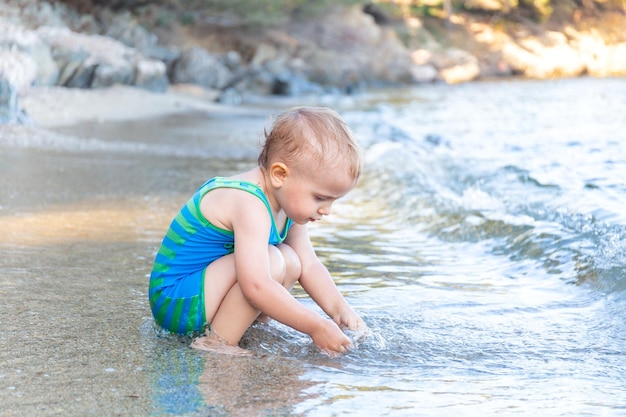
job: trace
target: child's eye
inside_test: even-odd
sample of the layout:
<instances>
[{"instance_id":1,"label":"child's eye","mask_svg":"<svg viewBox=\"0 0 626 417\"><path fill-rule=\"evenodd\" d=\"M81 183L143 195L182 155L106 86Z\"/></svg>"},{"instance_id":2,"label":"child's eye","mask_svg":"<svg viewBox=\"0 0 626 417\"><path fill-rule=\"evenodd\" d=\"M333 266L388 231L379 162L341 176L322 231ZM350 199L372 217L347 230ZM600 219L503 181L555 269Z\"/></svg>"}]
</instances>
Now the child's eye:
<instances>
[{"instance_id":1,"label":"child's eye","mask_svg":"<svg viewBox=\"0 0 626 417\"><path fill-rule=\"evenodd\" d=\"M322 202L327 201L327 198L325 197L317 196L314 198L318 201Z\"/></svg>"}]
</instances>

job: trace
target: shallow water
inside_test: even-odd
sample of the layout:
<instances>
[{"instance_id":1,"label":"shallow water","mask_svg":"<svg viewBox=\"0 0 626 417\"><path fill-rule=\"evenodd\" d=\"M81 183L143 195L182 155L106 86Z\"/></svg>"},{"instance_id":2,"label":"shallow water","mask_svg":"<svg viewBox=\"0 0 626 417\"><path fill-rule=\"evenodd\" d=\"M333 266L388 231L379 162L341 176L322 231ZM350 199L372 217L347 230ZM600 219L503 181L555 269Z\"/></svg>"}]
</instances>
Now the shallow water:
<instances>
[{"instance_id":1,"label":"shallow water","mask_svg":"<svg viewBox=\"0 0 626 417\"><path fill-rule=\"evenodd\" d=\"M128 123L85 124L60 129L52 138L25 137L19 142L0 136L0 230L4 237L0 262L0 313L5 319L0 330L0 400L6 415L282 415L461 416L465 415L618 416L626 414L626 218L621 202L626 201L626 82L622 79L578 79L542 82L489 82L452 86L426 86L404 91L382 91L348 99L323 101L338 108L357 133L367 153L367 174L357 189L337 204L331 217L310 227L318 252L333 273L341 290L372 329L353 352L333 360L319 353L307 337L277 323L252 327L242 344L259 355L253 358L232 358L191 351L187 339L164 334L153 326L147 303L147 279L154 253L173 214L203 180L213 175L227 175L253 165L257 144L268 114L293 103L282 100L261 103L256 116L212 117L199 113ZM296 294L308 307L316 308L298 288Z\"/></svg>"}]
</instances>

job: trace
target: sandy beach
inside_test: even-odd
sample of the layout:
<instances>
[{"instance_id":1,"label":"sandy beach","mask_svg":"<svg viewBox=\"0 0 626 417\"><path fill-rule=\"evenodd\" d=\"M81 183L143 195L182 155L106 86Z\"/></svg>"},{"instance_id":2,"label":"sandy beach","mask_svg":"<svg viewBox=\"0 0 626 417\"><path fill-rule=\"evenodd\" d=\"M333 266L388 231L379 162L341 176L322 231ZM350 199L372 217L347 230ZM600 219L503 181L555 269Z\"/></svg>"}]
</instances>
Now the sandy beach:
<instances>
[{"instance_id":1,"label":"sandy beach","mask_svg":"<svg viewBox=\"0 0 626 417\"><path fill-rule=\"evenodd\" d=\"M101 89L77 89L61 87L31 87L20 96L19 105L27 115L30 123L25 125L12 124L0 126L0 144L11 147L24 148L30 147L63 149L67 151L77 150L100 149L104 146L100 138L92 134L95 130L124 131L130 122L137 131L134 135L129 131L119 143L148 134L159 136L158 124L178 123L183 130L184 122L169 119L193 115L194 121L205 118L212 121L212 127L202 139L204 143L211 142L214 152L202 154L209 157L253 157L257 151L264 125L268 123L272 114L289 105L289 99L278 100L275 104L269 98L252 98L251 103L240 105L228 105L215 102L214 92L192 85L173 85L164 93L155 93L136 87L119 85ZM176 154L175 150L162 150L162 154ZM154 151L152 141L144 144Z\"/></svg>"},{"instance_id":2,"label":"sandy beach","mask_svg":"<svg viewBox=\"0 0 626 417\"><path fill-rule=\"evenodd\" d=\"M76 89L60 87L32 87L21 98L20 105L37 125L44 128L63 126L89 121L106 122L148 118L179 113L199 111L215 114L245 114L251 112L243 108L214 103L215 95L210 91L194 85L172 85L166 93L156 93L135 87L118 85L109 88L99 89Z\"/></svg>"}]
</instances>

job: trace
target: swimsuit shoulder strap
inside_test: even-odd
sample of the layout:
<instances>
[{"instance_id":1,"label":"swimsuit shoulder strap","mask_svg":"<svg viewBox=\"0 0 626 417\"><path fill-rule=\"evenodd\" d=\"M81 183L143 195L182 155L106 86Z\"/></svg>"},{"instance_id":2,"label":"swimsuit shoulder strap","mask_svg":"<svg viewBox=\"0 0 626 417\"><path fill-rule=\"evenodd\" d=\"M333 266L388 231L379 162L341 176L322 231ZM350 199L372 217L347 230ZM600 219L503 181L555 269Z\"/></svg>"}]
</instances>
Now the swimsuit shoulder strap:
<instances>
[{"instance_id":1,"label":"swimsuit shoulder strap","mask_svg":"<svg viewBox=\"0 0 626 417\"><path fill-rule=\"evenodd\" d=\"M269 209L269 202L266 196L258 185L247 181L227 179L222 177L214 177L201 186L198 191L203 195L212 190L218 188L233 188L248 192L255 195L262 200Z\"/></svg>"},{"instance_id":2,"label":"swimsuit shoulder strap","mask_svg":"<svg viewBox=\"0 0 626 417\"><path fill-rule=\"evenodd\" d=\"M274 233L275 233L279 243L285 239L289 228L292 224L292 220L288 218L282 234L279 234L271 208L267 197L260 186L251 182L240 180L227 179L222 177L214 177L201 186L198 190L197 195L200 198L210 191L217 188L233 188L248 192L258 197L265 204L271 219Z\"/></svg>"}]
</instances>

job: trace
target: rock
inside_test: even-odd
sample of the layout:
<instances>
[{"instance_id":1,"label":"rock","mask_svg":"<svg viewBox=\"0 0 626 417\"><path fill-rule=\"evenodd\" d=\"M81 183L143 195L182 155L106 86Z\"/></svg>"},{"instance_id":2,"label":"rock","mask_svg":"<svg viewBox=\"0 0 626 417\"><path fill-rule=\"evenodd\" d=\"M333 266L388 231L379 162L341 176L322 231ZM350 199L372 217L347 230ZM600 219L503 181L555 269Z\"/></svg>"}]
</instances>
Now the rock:
<instances>
[{"instance_id":1,"label":"rock","mask_svg":"<svg viewBox=\"0 0 626 417\"><path fill-rule=\"evenodd\" d=\"M243 77L238 86L242 89L248 91L253 94L262 95L267 95L272 94L276 77L266 69L257 65L250 65L249 69L245 76Z\"/></svg>"},{"instance_id":2,"label":"rock","mask_svg":"<svg viewBox=\"0 0 626 417\"><path fill-rule=\"evenodd\" d=\"M285 71L282 73L275 77L271 90L271 94L275 95L294 96L309 94L319 94L323 92L323 88L321 86L310 81L301 75L289 71Z\"/></svg>"},{"instance_id":3,"label":"rock","mask_svg":"<svg viewBox=\"0 0 626 417\"><path fill-rule=\"evenodd\" d=\"M250 62L250 65L257 66L263 65L269 61L274 60L278 57L280 52L278 47L272 45L264 42L258 45L254 54Z\"/></svg>"},{"instance_id":4,"label":"rock","mask_svg":"<svg viewBox=\"0 0 626 417\"><path fill-rule=\"evenodd\" d=\"M133 85L134 77L133 67L130 62L124 61L110 63L108 62L102 62L92 66L93 70L93 74L91 78L91 83L89 87L94 88L100 88L109 87L117 84L128 85Z\"/></svg>"},{"instance_id":5,"label":"rock","mask_svg":"<svg viewBox=\"0 0 626 417\"><path fill-rule=\"evenodd\" d=\"M411 73L414 82L419 83L428 83L436 81L439 79L439 73L435 67L431 65L428 64L424 65L415 65L410 68Z\"/></svg>"},{"instance_id":6,"label":"rock","mask_svg":"<svg viewBox=\"0 0 626 417\"><path fill-rule=\"evenodd\" d=\"M508 13L518 4L517 0L464 0L463 7L469 10L472 10L484 12L497 12Z\"/></svg>"},{"instance_id":7,"label":"rock","mask_svg":"<svg viewBox=\"0 0 626 417\"><path fill-rule=\"evenodd\" d=\"M550 32L541 38L531 36L521 39L518 44L509 43L504 46L502 53L503 58L514 71L530 78L539 78L568 77L581 75L587 70L579 53L568 45L565 35L554 32Z\"/></svg>"},{"instance_id":8,"label":"rock","mask_svg":"<svg viewBox=\"0 0 626 417\"><path fill-rule=\"evenodd\" d=\"M4 124L19 123L22 118L23 113L18 106L18 99L17 90L4 74L0 74L0 124Z\"/></svg>"},{"instance_id":9,"label":"rock","mask_svg":"<svg viewBox=\"0 0 626 417\"><path fill-rule=\"evenodd\" d=\"M476 79L480 76L480 69L478 65L478 61L477 60L473 62L468 62L458 65L440 70L439 75L446 83L450 84L454 84L472 81Z\"/></svg>"},{"instance_id":10,"label":"rock","mask_svg":"<svg viewBox=\"0 0 626 417\"><path fill-rule=\"evenodd\" d=\"M0 124L7 124L12 123L27 124L31 123L29 119L19 106L19 94L28 88L34 82L36 71L36 64L29 56L17 51L0 51Z\"/></svg>"},{"instance_id":11,"label":"rock","mask_svg":"<svg viewBox=\"0 0 626 417\"><path fill-rule=\"evenodd\" d=\"M77 88L89 88L91 84L91 79L94 67L84 68L83 63L89 56L88 52L81 50L76 51L66 50L57 50L54 57L60 66L60 73L57 81L57 85Z\"/></svg>"},{"instance_id":12,"label":"rock","mask_svg":"<svg viewBox=\"0 0 626 417\"><path fill-rule=\"evenodd\" d=\"M43 26L65 27L65 23L63 18L66 16L66 10L64 5L59 5L44 1L23 1L19 8L20 12L21 23L27 28L32 29Z\"/></svg>"},{"instance_id":13,"label":"rock","mask_svg":"<svg viewBox=\"0 0 626 417\"><path fill-rule=\"evenodd\" d=\"M59 75L59 71L51 53L50 47L39 38L34 32L26 30L22 27L9 23L0 24L0 48L4 49L21 51L35 62L36 76L33 82L38 85L46 86L55 84Z\"/></svg>"},{"instance_id":14,"label":"rock","mask_svg":"<svg viewBox=\"0 0 626 417\"><path fill-rule=\"evenodd\" d=\"M37 64L30 56L25 53L18 50L0 50L0 74L8 81L18 94L23 92L33 85L37 77Z\"/></svg>"},{"instance_id":15,"label":"rock","mask_svg":"<svg viewBox=\"0 0 626 417\"><path fill-rule=\"evenodd\" d=\"M187 83L198 84L207 88L223 89L228 85L231 79L232 75L229 69L220 60L216 55L210 53L204 49L199 47L194 47L183 52L180 57L174 64L172 69L171 78L172 82L177 83Z\"/></svg>"},{"instance_id":16,"label":"rock","mask_svg":"<svg viewBox=\"0 0 626 417\"><path fill-rule=\"evenodd\" d=\"M146 58L134 49L128 47L113 39L97 35L85 35L73 32L66 28L42 27L35 32L49 44L54 58L60 70L58 85L79 88L95 88L112 86L116 84L135 85L155 91L164 91L167 85L166 67L164 63Z\"/></svg>"},{"instance_id":17,"label":"rock","mask_svg":"<svg viewBox=\"0 0 626 417\"><path fill-rule=\"evenodd\" d=\"M391 23L391 19L389 15L384 11L384 9L372 3L366 3L362 9L364 13L370 15L374 20L377 25L386 25Z\"/></svg>"},{"instance_id":18,"label":"rock","mask_svg":"<svg viewBox=\"0 0 626 417\"><path fill-rule=\"evenodd\" d=\"M238 105L243 102L243 98L241 94L236 89L232 88L228 88L220 93L216 101L223 104L232 105Z\"/></svg>"},{"instance_id":19,"label":"rock","mask_svg":"<svg viewBox=\"0 0 626 417\"><path fill-rule=\"evenodd\" d=\"M164 63L166 70L166 74L168 74L168 80L169 78L169 74L172 74L173 68L175 64L179 59L181 55L181 53L177 48L173 47L167 47L159 45L155 45L143 49L142 53L145 57L150 59L154 61L158 61Z\"/></svg>"},{"instance_id":20,"label":"rock","mask_svg":"<svg viewBox=\"0 0 626 417\"><path fill-rule=\"evenodd\" d=\"M414 64L410 70L414 82L419 83L426 83L433 82L439 79L439 71L430 63L433 55L431 51L424 49L417 49L410 55Z\"/></svg>"},{"instance_id":21,"label":"rock","mask_svg":"<svg viewBox=\"0 0 626 417\"><path fill-rule=\"evenodd\" d=\"M606 55L604 67L607 69L599 74L602 74L608 76L626 76L626 43L620 43L615 45L609 46Z\"/></svg>"},{"instance_id":22,"label":"rock","mask_svg":"<svg viewBox=\"0 0 626 417\"><path fill-rule=\"evenodd\" d=\"M478 63L478 59L474 56L467 52L456 48L450 48L445 51L442 62L446 62L449 65L441 66L439 68L439 72L442 79L449 84L453 84L471 81L479 77L480 73L480 69Z\"/></svg>"},{"instance_id":23,"label":"rock","mask_svg":"<svg viewBox=\"0 0 626 417\"><path fill-rule=\"evenodd\" d=\"M480 70L478 60L476 57L467 52L457 48L450 48L432 52L434 51L417 50L413 53L412 58L415 63L423 67L428 65L435 69L438 73L438 77L447 83L452 84L472 81L480 76Z\"/></svg>"},{"instance_id":24,"label":"rock","mask_svg":"<svg viewBox=\"0 0 626 417\"><path fill-rule=\"evenodd\" d=\"M626 42L611 44L607 44L603 38L596 32L581 33L569 27L565 34L570 38L574 48L578 51L589 75L596 76L622 76L626 75Z\"/></svg>"},{"instance_id":25,"label":"rock","mask_svg":"<svg viewBox=\"0 0 626 417\"><path fill-rule=\"evenodd\" d=\"M158 39L156 35L147 31L144 27L140 26L136 18L133 17L129 11L125 11L117 13L112 12L110 9L105 9L98 15L102 21L103 30L100 34L104 36L112 38L122 43L127 46L142 52L157 45Z\"/></svg>"},{"instance_id":26,"label":"rock","mask_svg":"<svg viewBox=\"0 0 626 417\"><path fill-rule=\"evenodd\" d=\"M138 59L135 64L132 85L156 92L163 92L167 90L169 84L168 80L164 75L166 72L166 64L160 61L148 59Z\"/></svg>"},{"instance_id":27,"label":"rock","mask_svg":"<svg viewBox=\"0 0 626 417\"><path fill-rule=\"evenodd\" d=\"M334 13L322 19L293 23L287 30L298 43L291 57L300 59L307 64L301 74L309 80L325 86L335 86L342 90L357 85L366 84L398 84L412 81L411 69L413 65L409 51L404 47L391 28L377 25L371 15L365 14L358 6L346 9L335 9Z\"/></svg>"},{"instance_id":28,"label":"rock","mask_svg":"<svg viewBox=\"0 0 626 417\"><path fill-rule=\"evenodd\" d=\"M243 60L240 54L236 51L231 50L226 53L223 58L223 62L226 67L232 71L237 71L243 64Z\"/></svg>"}]
</instances>

